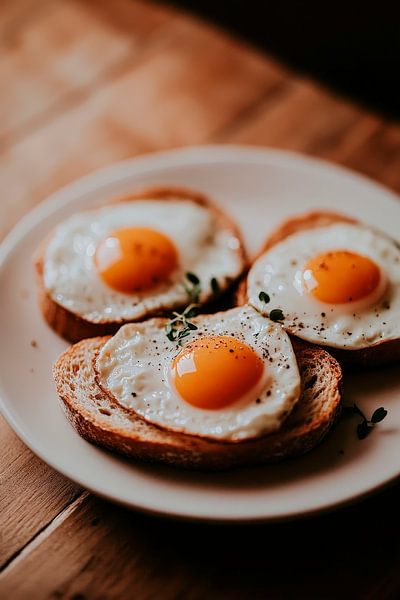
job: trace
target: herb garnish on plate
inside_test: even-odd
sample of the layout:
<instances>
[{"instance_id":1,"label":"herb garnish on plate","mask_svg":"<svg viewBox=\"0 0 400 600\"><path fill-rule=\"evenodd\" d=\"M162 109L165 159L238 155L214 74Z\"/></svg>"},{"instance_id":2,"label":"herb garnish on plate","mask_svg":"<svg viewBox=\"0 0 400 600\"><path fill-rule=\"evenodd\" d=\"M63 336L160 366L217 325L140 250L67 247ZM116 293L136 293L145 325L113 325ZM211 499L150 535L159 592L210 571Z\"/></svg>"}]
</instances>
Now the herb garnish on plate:
<instances>
[{"instance_id":1,"label":"herb garnish on plate","mask_svg":"<svg viewBox=\"0 0 400 600\"><path fill-rule=\"evenodd\" d=\"M380 422L387 416L388 412L384 407L380 407L375 410L372 415L370 420L368 419L358 406L354 403L352 406L348 406L344 407L346 412L352 415L358 415L363 419L357 426L357 435L360 440L365 439L374 428L376 424Z\"/></svg>"}]
</instances>

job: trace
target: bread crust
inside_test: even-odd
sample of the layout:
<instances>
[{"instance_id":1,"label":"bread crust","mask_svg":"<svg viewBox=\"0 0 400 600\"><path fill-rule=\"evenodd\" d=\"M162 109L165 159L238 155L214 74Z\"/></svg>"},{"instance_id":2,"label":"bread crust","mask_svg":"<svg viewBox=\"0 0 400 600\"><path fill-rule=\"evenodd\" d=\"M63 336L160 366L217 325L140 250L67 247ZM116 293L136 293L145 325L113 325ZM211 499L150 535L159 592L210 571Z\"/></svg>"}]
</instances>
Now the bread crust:
<instances>
[{"instance_id":1,"label":"bread crust","mask_svg":"<svg viewBox=\"0 0 400 600\"><path fill-rule=\"evenodd\" d=\"M43 275L44 269L44 258L47 242L43 242L38 251L35 264L39 306L43 316L51 328L59 335L68 341L74 343L83 339L97 336L112 335L125 323L142 321L154 317L168 317L172 310L167 306L155 311L149 311L144 315L132 320L119 320L96 322L90 321L74 313L56 302L45 288ZM122 202L148 200L150 201L154 199L168 201L172 199L190 200L212 211L217 218L221 226L230 230L240 243L237 253L241 263L241 271L237 278L233 279L228 286L227 290L222 294L221 303L213 301L203 307L206 312L225 305L228 293L247 266L247 257L243 240L241 233L235 222L207 197L199 192L176 186L154 186L140 189L133 193L115 198L108 204ZM184 307L174 307L173 311L179 309Z\"/></svg>"},{"instance_id":2,"label":"bread crust","mask_svg":"<svg viewBox=\"0 0 400 600\"><path fill-rule=\"evenodd\" d=\"M324 344L320 346L326 348L335 356L344 367L356 370L377 367L396 363L400 361L400 339L381 341L367 348L355 349L339 349ZM358 220L338 213L327 211L313 211L304 214L295 216L285 221L268 236L261 248L254 258L253 263L263 254L271 248L293 234L298 232L327 226L337 223L361 224ZM235 300L236 305L242 305L247 303L247 272L236 287ZM292 341L296 337L290 334Z\"/></svg>"},{"instance_id":3,"label":"bread crust","mask_svg":"<svg viewBox=\"0 0 400 600\"><path fill-rule=\"evenodd\" d=\"M279 432L243 442L232 442L212 440L162 429L144 421L133 413L121 407L106 395L96 383L92 362L96 354L109 337L88 340L84 340L68 349L55 364L53 372L57 390L68 419L79 434L88 441L105 448L143 461L164 463L179 467L203 470L223 470L246 465L273 463L306 453L317 445L327 433L337 419L341 409L342 375L338 362L324 350L300 342L294 345L302 380L301 398ZM85 377L81 377L81 369L91 367ZM315 374L316 364L320 370Z\"/></svg>"}]
</instances>

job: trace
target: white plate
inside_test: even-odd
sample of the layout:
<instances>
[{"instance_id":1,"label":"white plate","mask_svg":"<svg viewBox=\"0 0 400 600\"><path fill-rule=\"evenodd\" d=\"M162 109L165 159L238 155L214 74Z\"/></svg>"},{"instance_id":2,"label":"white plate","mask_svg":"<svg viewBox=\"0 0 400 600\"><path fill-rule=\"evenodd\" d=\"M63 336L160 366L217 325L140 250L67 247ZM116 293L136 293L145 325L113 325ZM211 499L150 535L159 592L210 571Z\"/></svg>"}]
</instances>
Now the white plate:
<instances>
[{"instance_id":1,"label":"white plate","mask_svg":"<svg viewBox=\"0 0 400 600\"><path fill-rule=\"evenodd\" d=\"M308 455L277 466L247 469L223 474L202 474L134 463L99 449L81 439L65 419L56 396L51 375L52 363L66 346L44 323L36 305L32 257L38 244L54 225L75 211L102 203L113 196L146 184L183 184L209 193L236 218L243 230L250 250L255 251L268 232L282 219L291 214L311 208L331 208L351 214L396 236L400 219L400 205L395 195L365 178L329 164L286 152L226 146L184 149L146 156L115 165L88 176L58 192L24 218L3 244L0 255L0 338L1 342L0 391L3 412L10 425L32 450L51 466L92 491L128 506L172 516L221 521L270 520L304 515L334 507L355 499L391 481L400 474L400 381L395 369L355 376L347 381L346 398L348 403L356 401L369 414L381 404L389 410L389 415L366 440L358 441L355 431L357 419L344 419L323 444ZM32 340L37 340L38 347L31 346Z\"/></svg>"}]
</instances>

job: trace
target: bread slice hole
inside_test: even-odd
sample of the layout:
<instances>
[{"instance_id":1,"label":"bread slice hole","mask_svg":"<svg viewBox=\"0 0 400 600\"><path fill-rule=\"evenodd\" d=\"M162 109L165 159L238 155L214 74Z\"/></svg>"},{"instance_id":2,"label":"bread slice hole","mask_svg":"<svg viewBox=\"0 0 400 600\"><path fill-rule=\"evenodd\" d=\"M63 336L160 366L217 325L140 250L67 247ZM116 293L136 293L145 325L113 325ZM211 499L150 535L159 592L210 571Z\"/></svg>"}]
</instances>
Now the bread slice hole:
<instances>
[{"instance_id":1,"label":"bread slice hole","mask_svg":"<svg viewBox=\"0 0 400 600\"><path fill-rule=\"evenodd\" d=\"M304 385L304 389L311 389L316 384L317 380L317 375L314 375L308 379L307 380Z\"/></svg>"},{"instance_id":2,"label":"bread slice hole","mask_svg":"<svg viewBox=\"0 0 400 600\"><path fill-rule=\"evenodd\" d=\"M98 409L100 413L107 416L111 416L112 413L107 409L101 408Z\"/></svg>"}]
</instances>

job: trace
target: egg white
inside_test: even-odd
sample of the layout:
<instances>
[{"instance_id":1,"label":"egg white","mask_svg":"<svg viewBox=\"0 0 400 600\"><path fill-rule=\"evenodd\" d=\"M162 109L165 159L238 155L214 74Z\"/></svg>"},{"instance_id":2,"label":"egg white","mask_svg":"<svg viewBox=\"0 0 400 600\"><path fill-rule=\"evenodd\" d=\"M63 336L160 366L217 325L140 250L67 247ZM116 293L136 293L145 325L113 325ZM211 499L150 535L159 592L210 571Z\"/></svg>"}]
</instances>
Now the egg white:
<instances>
[{"instance_id":1,"label":"egg white","mask_svg":"<svg viewBox=\"0 0 400 600\"><path fill-rule=\"evenodd\" d=\"M365 348L374 344L400 337L400 250L396 243L383 234L369 227L344 223L340 223L329 226L300 232L290 236L263 254L253 265L248 275L247 286L248 302L263 314L268 314L274 307L282 310L284 317L282 324L287 331L309 342L345 349ZM302 283L304 266L313 257L321 253L334 250L345 250L354 252L372 259L380 269L381 279L378 288L368 297L358 301L340 304L330 304L317 300ZM267 304L259 299L260 290L266 292L271 298Z\"/></svg>"},{"instance_id":2,"label":"egg white","mask_svg":"<svg viewBox=\"0 0 400 600\"><path fill-rule=\"evenodd\" d=\"M44 285L46 290L58 304L92 322L99 322L133 320L160 309L173 308L185 304L188 298L182 282L187 271L193 272L200 278L202 291L199 300L202 304L212 298L211 279L216 277L222 289L241 272L242 264L239 239L228 230L221 227L212 211L192 201L171 200L167 202L160 200L123 202L76 214L65 221L56 228L47 246L44 256ZM140 293L125 294L114 290L106 285L98 274L94 261L96 246L105 236L116 230L131 226L142 226L151 227L167 235L178 250L179 267L168 280L155 289Z\"/></svg>"},{"instance_id":3,"label":"egg white","mask_svg":"<svg viewBox=\"0 0 400 600\"><path fill-rule=\"evenodd\" d=\"M277 430L297 402L300 392L300 377L295 356L289 338L280 326L261 315L251 307L247 306L212 315L195 318L198 329L184 340L190 343L202 335L230 335L245 343L254 350L264 363L264 372L255 389L245 397L228 407L217 410L205 410L194 407L185 402L175 390L170 378L172 361L181 349L176 342L172 342L165 336L165 320L153 319L143 323L125 325L100 350L95 366L99 384L124 407L134 412L150 422L167 429L219 440L236 441L255 437Z\"/></svg>"}]
</instances>

